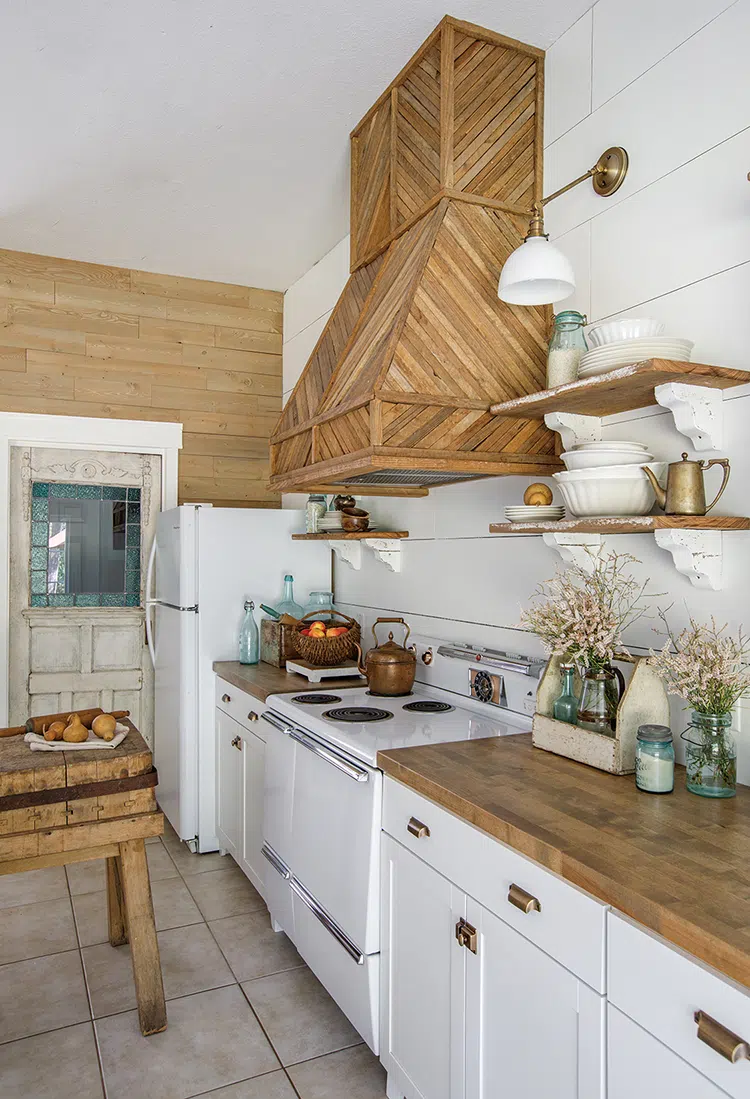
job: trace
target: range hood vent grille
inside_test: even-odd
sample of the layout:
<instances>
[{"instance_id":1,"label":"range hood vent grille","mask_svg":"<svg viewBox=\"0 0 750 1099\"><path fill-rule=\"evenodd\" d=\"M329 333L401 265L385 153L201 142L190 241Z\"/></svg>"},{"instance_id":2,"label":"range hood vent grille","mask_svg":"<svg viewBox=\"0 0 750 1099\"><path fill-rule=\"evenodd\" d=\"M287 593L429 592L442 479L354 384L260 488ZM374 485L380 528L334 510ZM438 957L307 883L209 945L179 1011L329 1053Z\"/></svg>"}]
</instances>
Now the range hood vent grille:
<instances>
[{"instance_id":1,"label":"range hood vent grille","mask_svg":"<svg viewBox=\"0 0 750 1099\"><path fill-rule=\"evenodd\" d=\"M351 476L343 480L332 481L333 484L385 486L391 485L414 486L432 486L471 480L482 479L482 475L444 472L417 469L409 471L381 469L364 474Z\"/></svg>"}]
</instances>

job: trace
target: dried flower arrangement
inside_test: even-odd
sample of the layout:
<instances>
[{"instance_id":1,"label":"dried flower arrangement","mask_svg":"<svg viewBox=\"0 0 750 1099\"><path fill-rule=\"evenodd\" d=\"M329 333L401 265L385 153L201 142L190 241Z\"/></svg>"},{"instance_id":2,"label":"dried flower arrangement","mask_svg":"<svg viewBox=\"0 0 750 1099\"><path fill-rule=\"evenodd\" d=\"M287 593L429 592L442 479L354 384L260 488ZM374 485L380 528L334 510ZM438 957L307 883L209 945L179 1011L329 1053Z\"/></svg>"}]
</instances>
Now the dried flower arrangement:
<instances>
[{"instance_id":1,"label":"dried flower arrangement","mask_svg":"<svg viewBox=\"0 0 750 1099\"><path fill-rule=\"evenodd\" d=\"M716 621L712 617L710 627L696 622L691 616L690 623L676 638L671 631L664 611L658 612L666 627L667 639L661 651L650 653L650 663L662 679L668 692L680 696L699 714L728 714L740 698L750 693L750 668L746 665L750 655L750 640L740 630L736 638L727 633L728 626L717 627Z\"/></svg>"}]
</instances>

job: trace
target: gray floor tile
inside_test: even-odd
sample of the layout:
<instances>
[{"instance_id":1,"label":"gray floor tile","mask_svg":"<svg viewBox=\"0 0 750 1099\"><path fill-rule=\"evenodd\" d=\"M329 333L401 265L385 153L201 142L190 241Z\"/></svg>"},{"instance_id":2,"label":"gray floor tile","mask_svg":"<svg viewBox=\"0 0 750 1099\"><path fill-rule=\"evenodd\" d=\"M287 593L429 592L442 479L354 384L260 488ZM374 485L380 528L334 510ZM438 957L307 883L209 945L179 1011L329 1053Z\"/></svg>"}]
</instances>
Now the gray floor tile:
<instances>
[{"instance_id":1,"label":"gray floor tile","mask_svg":"<svg viewBox=\"0 0 750 1099\"><path fill-rule=\"evenodd\" d=\"M65 868L71 894L76 895L100 891L106 888L105 860L98 859L70 864ZM169 878L179 877L178 871L164 846L160 843L146 847L150 879L152 883Z\"/></svg>"},{"instance_id":2,"label":"gray floor tile","mask_svg":"<svg viewBox=\"0 0 750 1099\"><path fill-rule=\"evenodd\" d=\"M64 867L61 866L0 876L0 908L13 907L67 896L68 890Z\"/></svg>"},{"instance_id":3,"label":"gray floor tile","mask_svg":"<svg viewBox=\"0 0 750 1099\"><path fill-rule=\"evenodd\" d=\"M206 925L203 923L159 932L158 938L166 998L180 997L234 983L234 977ZM94 1015L99 1017L129 1010L136 1006L130 951L128 946L112 948L108 942L83 949L84 968Z\"/></svg>"},{"instance_id":4,"label":"gray floor tile","mask_svg":"<svg viewBox=\"0 0 750 1099\"><path fill-rule=\"evenodd\" d=\"M283 1071L276 1071L256 1078L196 1096L194 1099L297 1099L295 1092Z\"/></svg>"},{"instance_id":5,"label":"gray floor tile","mask_svg":"<svg viewBox=\"0 0 750 1099\"><path fill-rule=\"evenodd\" d=\"M49 955L78 948L70 898L66 896L55 900L43 901L10 908L0 908L0 964Z\"/></svg>"},{"instance_id":6,"label":"gray floor tile","mask_svg":"<svg viewBox=\"0 0 750 1099\"><path fill-rule=\"evenodd\" d=\"M4 1099L102 1099L103 1095L92 1025L86 1023L20 1040L0 1046L0 1092Z\"/></svg>"},{"instance_id":7,"label":"gray floor tile","mask_svg":"<svg viewBox=\"0 0 750 1099\"><path fill-rule=\"evenodd\" d=\"M386 1073L376 1056L364 1044L295 1065L289 1069L289 1074L301 1099L386 1099Z\"/></svg>"},{"instance_id":8,"label":"gray floor tile","mask_svg":"<svg viewBox=\"0 0 750 1099\"><path fill-rule=\"evenodd\" d=\"M61 1028L90 1019L90 1014L83 976L80 953L76 950L44 957L12 963L0 967L0 1039L7 1041Z\"/></svg>"},{"instance_id":9,"label":"gray floor tile","mask_svg":"<svg viewBox=\"0 0 750 1099\"><path fill-rule=\"evenodd\" d=\"M236 864L232 863L227 869L219 870L185 877L185 882L206 920L214 920L265 909L264 900Z\"/></svg>"},{"instance_id":10,"label":"gray floor tile","mask_svg":"<svg viewBox=\"0 0 750 1099\"><path fill-rule=\"evenodd\" d=\"M183 1099L278 1069L278 1061L237 985L170 1001L168 1008L168 1027L165 1032L146 1038L141 1036L135 1011L97 1021L96 1027L109 1099L132 1099L143 1096L152 1099Z\"/></svg>"},{"instance_id":11,"label":"gray floor tile","mask_svg":"<svg viewBox=\"0 0 750 1099\"><path fill-rule=\"evenodd\" d=\"M291 942L283 932L275 933L271 926L268 912L265 908L261 911L212 921L209 926L238 981L244 981L299 967L305 964Z\"/></svg>"},{"instance_id":12,"label":"gray floor tile","mask_svg":"<svg viewBox=\"0 0 750 1099\"><path fill-rule=\"evenodd\" d=\"M175 846L171 844L166 848L178 869L185 876L229 868L234 865L230 855L221 855L217 852L202 854L193 854L185 844Z\"/></svg>"},{"instance_id":13,"label":"gray floor tile","mask_svg":"<svg viewBox=\"0 0 750 1099\"><path fill-rule=\"evenodd\" d=\"M284 1065L292 1064L361 1043L361 1038L323 987L308 968L301 968L243 983L243 988Z\"/></svg>"},{"instance_id":14,"label":"gray floor tile","mask_svg":"<svg viewBox=\"0 0 750 1099\"><path fill-rule=\"evenodd\" d=\"M152 893L157 931L202 922L202 916L181 878L175 877L152 882ZM73 905L82 947L108 941L107 910L106 892L99 892L73 896Z\"/></svg>"}]
</instances>

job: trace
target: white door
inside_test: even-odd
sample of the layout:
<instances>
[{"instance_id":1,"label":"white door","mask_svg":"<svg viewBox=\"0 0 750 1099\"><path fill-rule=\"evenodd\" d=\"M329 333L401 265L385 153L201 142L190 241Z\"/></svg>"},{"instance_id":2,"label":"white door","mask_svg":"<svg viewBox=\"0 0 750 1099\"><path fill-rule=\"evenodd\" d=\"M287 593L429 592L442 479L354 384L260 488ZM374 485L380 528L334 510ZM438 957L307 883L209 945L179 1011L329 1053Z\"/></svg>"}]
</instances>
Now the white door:
<instances>
[{"instance_id":1,"label":"white door","mask_svg":"<svg viewBox=\"0 0 750 1099\"><path fill-rule=\"evenodd\" d=\"M602 1095L602 1072L604 1000L548 955L472 899L468 899L466 919L477 932L476 955L467 950L466 1014L466 1099L509 1099L521 1095L542 1099L599 1099Z\"/></svg>"},{"instance_id":2,"label":"white door","mask_svg":"<svg viewBox=\"0 0 750 1099\"><path fill-rule=\"evenodd\" d=\"M626 1016L610 1005L608 1011L608 1099L662 1099L672 1096L682 1099L723 1099L727 1095L700 1073Z\"/></svg>"},{"instance_id":3,"label":"white door","mask_svg":"<svg viewBox=\"0 0 750 1099\"><path fill-rule=\"evenodd\" d=\"M153 721L153 673L145 646L143 598L144 563L161 503L161 458L132 453L83 451L44 447L12 447L11 452L10 545L10 721L15 725L31 715L95 707L129 710L134 723L151 744Z\"/></svg>"},{"instance_id":4,"label":"white door","mask_svg":"<svg viewBox=\"0 0 750 1099\"><path fill-rule=\"evenodd\" d=\"M243 763L245 731L235 720L221 710L216 709L217 762L217 797L218 801L217 824L220 844L238 860L241 851Z\"/></svg>"},{"instance_id":5,"label":"white door","mask_svg":"<svg viewBox=\"0 0 750 1099\"><path fill-rule=\"evenodd\" d=\"M242 805L241 848L240 855L243 868L255 887L264 895L264 860L261 854L263 842L263 816L265 753L266 746L261 738L242 728ZM219 820L221 828L221 808L219 808ZM219 766L221 769L221 755L219 755ZM218 795L221 796L221 784Z\"/></svg>"},{"instance_id":6,"label":"white door","mask_svg":"<svg viewBox=\"0 0 750 1099\"><path fill-rule=\"evenodd\" d=\"M382 917L381 970L382 990L381 1057L389 1076L387 1095L407 1099L461 1099L463 1092L463 1050L464 978L467 952L456 942L455 927L464 914L465 896L456 887L387 835L382 836Z\"/></svg>"}]
</instances>

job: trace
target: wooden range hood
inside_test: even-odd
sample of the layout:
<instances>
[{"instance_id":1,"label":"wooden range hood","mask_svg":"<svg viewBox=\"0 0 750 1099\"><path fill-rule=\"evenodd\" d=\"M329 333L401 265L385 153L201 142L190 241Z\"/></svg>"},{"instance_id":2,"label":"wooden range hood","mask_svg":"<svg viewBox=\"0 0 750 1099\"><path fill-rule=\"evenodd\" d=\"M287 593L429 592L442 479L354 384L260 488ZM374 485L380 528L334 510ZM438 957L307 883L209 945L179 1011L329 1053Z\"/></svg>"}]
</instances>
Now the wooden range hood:
<instances>
[{"instance_id":1,"label":"wooden range hood","mask_svg":"<svg viewBox=\"0 0 750 1099\"><path fill-rule=\"evenodd\" d=\"M311 490L423 495L429 486L506 474L546 475L562 467L555 453L555 436L538 422L496 419L488 405L544 389L550 307L513 307L497 299L497 283L504 260L522 241L534 202L542 193L543 51L446 16L351 134L351 276L287 404L271 440L271 489L278 491Z\"/></svg>"}]
</instances>

